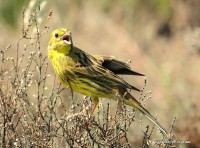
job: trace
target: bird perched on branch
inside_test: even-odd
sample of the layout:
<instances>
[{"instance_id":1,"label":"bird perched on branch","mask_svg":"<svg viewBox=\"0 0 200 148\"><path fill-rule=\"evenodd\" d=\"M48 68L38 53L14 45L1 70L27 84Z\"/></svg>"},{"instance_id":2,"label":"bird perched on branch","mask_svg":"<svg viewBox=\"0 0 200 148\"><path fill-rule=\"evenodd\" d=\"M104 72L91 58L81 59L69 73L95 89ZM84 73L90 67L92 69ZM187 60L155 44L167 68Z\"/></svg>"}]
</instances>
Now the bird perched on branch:
<instances>
[{"instance_id":1,"label":"bird perched on branch","mask_svg":"<svg viewBox=\"0 0 200 148\"><path fill-rule=\"evenodd\" d=\"M89 54L73 45L71 31L63 28L54 30L51 34L50 39L48 46L48 57L52 63L55 72L60 81L66 86L70 86L72 90L91 97L93 101L94 105L92 112L93 113L99 101L99 98L109 98L115 100L123 100L125 104L133 107L139 111L143 114L157 126L161 131L163 133L167 135L166 131L156 119L128 92L129 89L137 91L141 91L128 83L118 76L118 74L133 75L140 76L144 75L134 71L129 67L129 65L112 57L104 56L96 56Z\"/></svg>"}]
</instances>

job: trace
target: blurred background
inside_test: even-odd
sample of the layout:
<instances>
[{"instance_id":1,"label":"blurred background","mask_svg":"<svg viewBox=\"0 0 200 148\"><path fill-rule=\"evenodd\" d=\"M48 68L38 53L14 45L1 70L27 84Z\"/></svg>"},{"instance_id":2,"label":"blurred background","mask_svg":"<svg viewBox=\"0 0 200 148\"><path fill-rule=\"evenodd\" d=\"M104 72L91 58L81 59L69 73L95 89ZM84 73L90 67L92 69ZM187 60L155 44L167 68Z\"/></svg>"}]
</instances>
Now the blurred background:
<instances>
[{"instance_id":1,"label":"blurred background","mask_svg":"<svg viewBox=\"0 0 200 148\"><path fill-rule=\"evenodd\" d=\"M55 0L43 1L13 0L11 1L1 0L0 11L0 27L1 33L0 48L4 48L10 44L17 42L22 28L22 9L39 5L41 10L40 16L41 20L52 10L53 14L50 20L49 25L50 29L41 43L41 48L44 54L47 55L47 47L50 33L56 28L62 27L71 29L73 37L74 44L84 50L92 54L111 55L126 62L131 61L130 65L134 70L146 75L147 83L145 90L152 91L151 95L151 99L147 101L146 108L154 115L158 114L159 121L169 130L175 116L176 118L175 126L173 131L177 139L191 141L191 146L196 147L200 147L200 77L200 1L196 0L110 0L95 0L91 1L73 0ZM124 77L127 81L141 89L144 87L144 77ZM48 73L54 74L51 66ZM137 98L141 95L133 93Z\"/></svg>"}]
</instances>

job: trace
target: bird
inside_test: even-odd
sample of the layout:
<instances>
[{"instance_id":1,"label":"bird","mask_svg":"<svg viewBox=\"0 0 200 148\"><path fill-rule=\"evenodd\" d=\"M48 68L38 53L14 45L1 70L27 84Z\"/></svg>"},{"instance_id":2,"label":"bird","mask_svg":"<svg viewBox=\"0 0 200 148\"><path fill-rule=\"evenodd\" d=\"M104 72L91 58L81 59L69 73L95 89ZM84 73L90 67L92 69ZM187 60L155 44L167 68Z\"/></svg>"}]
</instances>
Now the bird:
<instances>
[{"instance_id":1,"label":"bird","mask_svg":"<svg viewBox=\"0 0 200 148\"><path fill-rule=\"evenodd\" d=\"M91 114L93 114L94 111L99 102L99 98L106 98L116 100L116 101L121 100L127 105L132 107L137 110L142 114L146 116L150 121L154 123L163 134L167 135L167 132L157 120L157 119L153 117L147 109L145 109L137 99L131 95L130 90L140 91L140 90L122 79L119 75L126 75L145 76L142 74L132 70L130 66L126 63L119 60L112 56L108 56L92 55L77 47L73 43L71 29L61 28L55 30L51 33L50 38L48 45L48 57L51 62L56 75L63 85L70 87L74 91L90 97L91 97L94 104Z\"/></svg>"}]
</instances>

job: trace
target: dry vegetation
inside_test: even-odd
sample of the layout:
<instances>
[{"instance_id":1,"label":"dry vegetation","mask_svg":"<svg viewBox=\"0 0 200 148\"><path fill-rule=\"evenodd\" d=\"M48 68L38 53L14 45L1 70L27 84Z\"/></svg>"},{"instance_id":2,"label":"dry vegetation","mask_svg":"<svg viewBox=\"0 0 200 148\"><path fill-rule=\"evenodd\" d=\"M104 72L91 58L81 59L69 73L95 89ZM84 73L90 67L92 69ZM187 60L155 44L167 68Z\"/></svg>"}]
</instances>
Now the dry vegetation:
<instances>
[{"instance_id":1,"label":"dry vegetation","mask_svg":"<svg viewBox=\"0 0 200 148\"><path fill-rule=\"evenodd\" d=\"M22 22L19 33L13 34L6 29L1 32L6 35L2 37L0 51L0 147L168 147L172 146L176 147L199 147L200 128L199 125L200 118L199 113L199 88L200 84L199 73L199 55L200 48L199 44L200 34L197 17L200 15L195 11L198 7L196 3L179 1L173 3L171 8L166 3L162 9L156 10L162 13L158 15L152 15L158 13L150 11L153 9L148 7L142 7L139 3L133 8L141 13L136 14L130 9L132 3L127 4L117 0L117 3L96 2L98 6L95 9L93 3L88 2L84 3L77 1L73 3L67 2L63 5L56 5L54 2L53 10L47 13L45 1L40 4L34 5L34 0L32 0L27 7L20 15L23 16ZM127 60L134 57L134 65L136 70L143 69L148 79L148 84L145 82L142 94L134 94L153 113L158 113L158 118L171 135L170 140L182 140L191 141L191 144L171 144L156 143L156 140L165 140L157 128L153 126L130 107L123 106L121 110L117 108L117 103L110 100L102 100L95 115L91 117L90 113L92 106L90 99L74 93L68 88L64 88L55 77L51 67L47 58L47 43L49 38L49 34L53 28L72 26L73 35L79 46L92 53L113 55ZM137 45L131 38L135 38L142 50ZM152 90L153 94L149 94L148 89ZM144 82L137 80L136 84ZM193 16L192 9L196 12ZM132 81L132 77L126 79ZM154 17L158 19L148 19ZM145 25L144 29L140 28ZM173 16L170 12L174 12Z\"/></svg>"},{"instance_id":2,"label":"dry vegetation","mask_svg":"<svg viewBox=\"0 0 200 148\"><path fill-rule=\"evenodd\" d=\"M64 89L59 85L55 85L55 80L53 84L47 87L48 80L52 77L47 73L48 65L47 57L42 54L40 45L41 39L48 30L49 19L51 18L53 12L50 12L48 18L43 23L38 24L39 9L32 9L27 16L27 10L23 12L24 22L22 30L22 34L16 44L10 45L6 48L1 50L1 85L0 89L1 93L0 113L1 129L1 143L2 147L73 147L75 146L90 147L98 146L103 147L131 147L128 132L128 130L135 119L135 110L129 111L124 105L120 112L116 110L115 114L111 116L110 103L105 106L100 105L96 117L90 115L91 107L91 100L86 97L77 103L72 91L71 97L66 97L72 101L68 109L64 103L66 98L61 94ZM153 129L148 128L144 133L143 146L148 145ZM9 51L14 50L15 57L9 57ZM142 97L145 99L146 95Z\"/></svg>"}]
</instances>

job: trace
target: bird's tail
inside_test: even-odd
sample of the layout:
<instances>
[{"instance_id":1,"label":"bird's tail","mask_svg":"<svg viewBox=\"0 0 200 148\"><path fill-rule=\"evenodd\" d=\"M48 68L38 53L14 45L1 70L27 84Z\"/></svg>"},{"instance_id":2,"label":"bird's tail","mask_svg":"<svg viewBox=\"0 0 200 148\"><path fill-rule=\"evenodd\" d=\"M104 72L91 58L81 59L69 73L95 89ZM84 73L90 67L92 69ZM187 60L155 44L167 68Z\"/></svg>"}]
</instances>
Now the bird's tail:
<instances>
[{"instance_id":1,"label":"bird's tail","mask_svg":"<svg viewBox=\"0 0 200 148\"><path fill-rule=\"evenodd\" d=\"M161 132L165 134L166 136L167 134L167 132L155 118L141 105L130 93L126 92L123 97L124 99L124 103L128 105L133 107L138 110L143 114L152 122L161 130Z\"/></svg>"}]
</instances>

